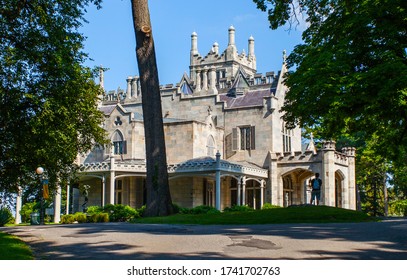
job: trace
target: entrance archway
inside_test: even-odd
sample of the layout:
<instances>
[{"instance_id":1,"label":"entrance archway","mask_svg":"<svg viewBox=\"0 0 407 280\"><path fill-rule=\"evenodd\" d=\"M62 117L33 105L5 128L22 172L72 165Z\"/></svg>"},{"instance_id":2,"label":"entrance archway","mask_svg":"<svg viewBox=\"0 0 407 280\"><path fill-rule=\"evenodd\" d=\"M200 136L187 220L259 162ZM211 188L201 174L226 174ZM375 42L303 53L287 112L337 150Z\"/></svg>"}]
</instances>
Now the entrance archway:
<instances>
[{"instance_id":1,"label":"entrance archway","mask_svg":"<svg viewBox=\"0 0 407 280\"><path fill-rule=\"evenodd\" d=\"M308 169L296 168L298 169L291 170L282 175L283 193L282 197L283 201L282 205L285 207L292 205L296 205L308 203L308 180L314 173Z\"/></svg>"},{"instance_id":2,"label":"entrance archway","mask_svg":"<svg viewBox=\"0 0 407 280\"><path fill-rule=\"evenodd\" d=\"M335 207L339 207L343 208L344 207L344 203L343 190L344 190L343 183L345 177L341 171L336 171L335 174Z\"/></svg>"}]
</instances>

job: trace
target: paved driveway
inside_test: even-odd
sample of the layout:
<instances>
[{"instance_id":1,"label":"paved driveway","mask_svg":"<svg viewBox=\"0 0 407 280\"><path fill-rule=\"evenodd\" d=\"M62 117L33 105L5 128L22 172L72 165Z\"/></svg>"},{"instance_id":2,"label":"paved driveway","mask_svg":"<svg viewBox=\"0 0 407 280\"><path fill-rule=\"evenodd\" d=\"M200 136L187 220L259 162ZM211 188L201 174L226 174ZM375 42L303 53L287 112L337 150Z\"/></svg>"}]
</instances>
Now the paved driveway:
<instances>
[{"instance_id":1,"label":"paved driveway","mask_svg":"<svg viewBox=\"0 0 407 280\"><path fill-rule=\"evenodd\" d=\"M407 260L407 219L389 219L381 222L359 223L313 224L264 225L242 226L204 226L182 225L147 225L123 223L113 223L31 226L0 228L0 230L16 235L29 244L34 251L37 259L68 259L72 260L89 259L93 260L174 259L268 259L308 259L377 260L396 259Z\"/></svg>"}]
</instances>

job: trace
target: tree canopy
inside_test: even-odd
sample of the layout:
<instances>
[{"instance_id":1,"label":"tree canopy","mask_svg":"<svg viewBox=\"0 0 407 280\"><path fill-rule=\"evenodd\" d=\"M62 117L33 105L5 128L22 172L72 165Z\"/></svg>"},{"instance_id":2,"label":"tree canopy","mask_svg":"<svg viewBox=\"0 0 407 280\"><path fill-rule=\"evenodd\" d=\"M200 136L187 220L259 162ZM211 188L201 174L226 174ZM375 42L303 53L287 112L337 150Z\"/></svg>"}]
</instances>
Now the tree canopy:
<instances>
[{"instance_id":1,"label":"tree canopy","mask_svg":"<svg viewBox=\"0 0 407 280\"><path fill-rule=\"evenodd\" d=\"M342 134L355 135L363 133L364 139L375 139L374 151L385 158L403 164L407 157L407 1L403 0L283 0L253 0L261 10L267 11L271 29L275 29L288 23L292 26L300 20L300 14L305 14L307 27L303 34L303 44L297 45L287 60L287 65L291 70L284 79L289 89L282 109L285 113L283 118L289 126L299 125L317 128L321 136L327 138L335 138Z\"/></svg>"},{"instance_id":2,"label":"tree canopy","mask_svg":"<svg viewBox=\"0 0 407 280\"><path fill-rule=\"evenodd\" d=\"M101 93L101 89L94 81L96 72L82 65L88 55L82 51L85 38L77 30L85 21L84 16L86 7L90 4L100 5L101 0L0 0L0 144L0 192L15 192L17 184L29 184L37 166L43 166L51 180L70 172L73 163L78 153L86 152L96 143L105 143L105 132L100 125L103 120L103 115L97 108L98 97Z\"/></svg>"}]
</instances>

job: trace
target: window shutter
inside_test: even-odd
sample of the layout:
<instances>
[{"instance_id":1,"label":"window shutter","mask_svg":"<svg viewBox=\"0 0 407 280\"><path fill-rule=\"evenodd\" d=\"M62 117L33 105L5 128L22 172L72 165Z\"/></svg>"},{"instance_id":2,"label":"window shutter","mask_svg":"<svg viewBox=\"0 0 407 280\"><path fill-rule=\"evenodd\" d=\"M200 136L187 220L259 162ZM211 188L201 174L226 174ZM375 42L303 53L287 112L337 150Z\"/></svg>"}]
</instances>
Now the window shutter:
<instances>
[{"instance_id":1,"label":"window shutter","mask_svg":"<svg viewBox=\"0 0 407 280\"><path fill-rule=\"evenodd\" d=\"M238 150L238 132L237 128L232 128L232 151L234 151Z\"/></svg>"},{"instance_id":2,"label":"window shutter","mask_svg":"<svg viewBox=\"0 0 407 280\"><path fill-rule=\"evenodd\" d=\"M251 150L255 150L255 126L251 126L250 129L250 138Z\"/></svg>"}]
</instances>

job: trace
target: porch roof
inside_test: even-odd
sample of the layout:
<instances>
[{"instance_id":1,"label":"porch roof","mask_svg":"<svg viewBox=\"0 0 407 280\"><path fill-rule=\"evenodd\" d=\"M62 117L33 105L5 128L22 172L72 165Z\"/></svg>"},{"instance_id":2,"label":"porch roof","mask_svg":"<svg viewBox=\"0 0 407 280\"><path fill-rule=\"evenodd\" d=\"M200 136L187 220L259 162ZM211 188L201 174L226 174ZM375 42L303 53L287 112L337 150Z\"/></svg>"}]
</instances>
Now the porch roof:
<instances>
[{"instance_id":1,"label":"porch roof","mask_svg":"<svg viewBox=\"0 0 407 280\"><path fill-rule=\"evenodd\" d=\"M245 162L232 162L225 160L220 160L219 168L217 166L215 158L207 156L208 157L201 157L188 160L180 163L168 165L168 172L169 176L174 176L184 174L204 174L213 173L219 170L223 175L227 174L237 176L247 176L266 179L268 176L268 170L251 163ZM131 175L135 174L146 175L146 163L144 159L134 159L132 160L116 161L112 170L110 160L109 161L81 164L78 171L79 175L102 174L113 170L119 172L127 173Z\"/></svg>"}]
</instances>

